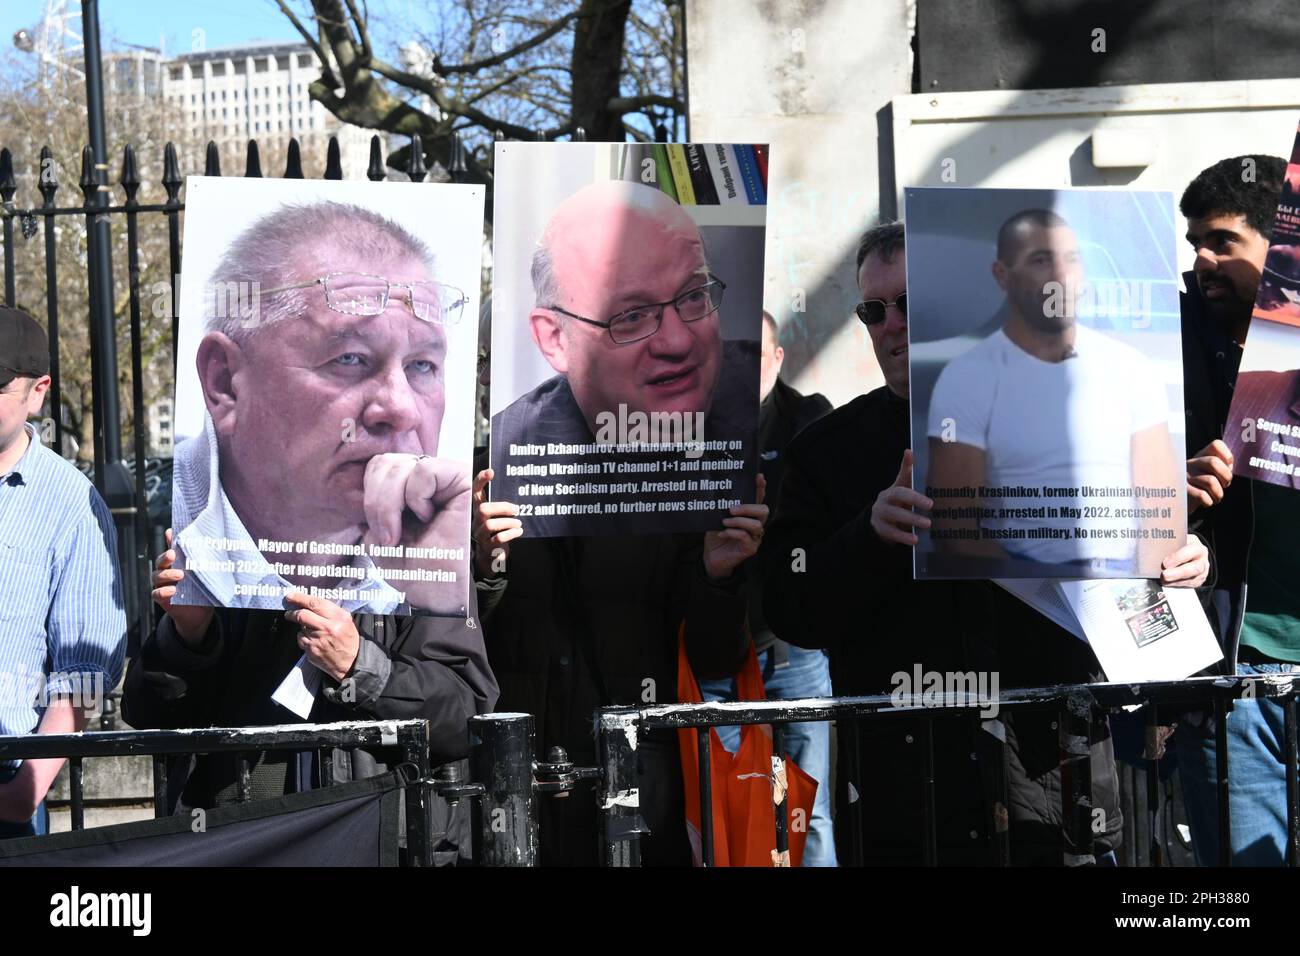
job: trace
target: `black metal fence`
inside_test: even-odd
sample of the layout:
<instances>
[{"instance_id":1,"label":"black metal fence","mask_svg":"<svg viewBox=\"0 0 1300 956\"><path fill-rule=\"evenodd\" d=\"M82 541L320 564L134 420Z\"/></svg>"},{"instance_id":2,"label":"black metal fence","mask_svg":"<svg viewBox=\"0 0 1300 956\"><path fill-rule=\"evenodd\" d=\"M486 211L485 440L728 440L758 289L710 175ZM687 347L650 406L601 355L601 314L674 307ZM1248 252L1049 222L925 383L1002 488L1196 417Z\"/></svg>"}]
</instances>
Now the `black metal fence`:
<instances>
[{"instance_id":1,"label":"black metal fence","mask_svg":"<svg viewBox=\"0 0 1300 956\"><path fill-rule=\"evenodd\" d=\"M249 800L247 754L259 751L318 751L324 767L331 748L390 747L414 770L406 795L406 865L429 865L432 849L431 799L436 795L452 806L470 801L471 859L479 866L528 867L539 865L538 801L561 796L580 787L594 786L601 810L602 866L633 867L641 865L640 840L645 828L639 805L638 744L649 731L695 730L698 741L701 807L712 807L713 770L709 757L709 728L764 723L774 728L774 752L780 753L781 726L798 722L836 720L845 754L856 754L860 722L919 718L923 767L914 801L924 810L921 832L914 835L927 865L938 864L935 767L930 747L935 721L967 719L995 704L999 711L1052 711L1056 716L1060 744L1062 817L1069 843L1078 858L1092 855L1094 843L1088 722L1091 711L1139 707L1150 730L1202 707L1216 718L1219 865L1231 865L1231 814L1226 719L1235 701L1273 699L1283 706L1286 744L1287 866L1300 861L1300 796L1297 791L1297 702L1300 674L1194 678L1182 681L1124 684L1101 683L1009 690L991 697L969 695L935 704L918 695L854 697L604 708L596 714L599 767L574 767L563 750L553 747L544 760L537 760L533 716L515 713L484 714L469 720L471 780L464 780L459 764L429 767L426 723L420 720L352 722L343 724L0 737L0 760L69 756L72 828L84 827L82 769L85 758L144 754L153 757L155 815L167 814L166 757L178 754L239 753L239 801ZM852 853L842 864L862 866L870 850L864 838L862 800L841 807ZM1145 756L1148 793L1146 831L1153 842L1160 832L1157 794L1161 757L1158 748ZM776 806L774 844L780 852L788 846L785 798ZM701 818L704 864L714 864L713 815ZM997 834L994 863L1010 864L1009 830ZM851 757L838 771L862 791L862 770ZM1162 854L1152 845L1146 858L1154 865L1162 864ZM316 783L328 787L333 781L324 776Z\"/></svg>"},{"instance_id":2,"label":"black metal fence","mask_svg":"<svg viewBox=\"0 0 1300 956\"><path fill-rule=\"evenodd\" d=\"M1294 868L1300 855L1300 806L1297 795L1297 675L1201 677L1179 681L1126 684L1100 683L1011 690L988 696L967 695L935 705L920 695L891 695L760 702L681 704L603 709L598 715L597 728L603 787L605 866L639 866L642 825L638 815L637 743L648 731L693 729L697 732L701 807L711 808L713 779L709 755L709 728L745 724L773 724L775 752L780 752L778 727L795 722L835 720L848 765L838 769L861 793L865 782L857 762L859 726L862 720L920 719L921 783L914 797L922 810L922 832L915 835L927 866L938 862L935 775L932 745L934 721L967 718L996 704L999 710L1051 710L1057 714L1062 775L1062 816L1071 847L1079 858L1093 854L1089 716L1096 707L1111 712L1139 705L1150 730L1201 707L1215 717L1219 865L1231 866L1231 812L1228 782L1229 766L1226 718L1235 700L1277 699L1282 704L1285 722L1287 829L1285 864ZM1147 832L1154 842L1161 829L1157 821L1161 750L1156 748L1145 757L1147 784ZM864 840L862 799L845 806L852 865L863 865L867 849ZM714 837L711 813L702 817L703 856L707 866L714 862ZM787 812L784 801L777 806L775 846L785 849ZM1001 865L1010 864L1009 832L998 833L994 856ZM1153 845L1147 859L1158 864L1162 856ZM874 768L875 772L889 774L890 767Z\"/></svg>"},{"instance_id":3,"label":"black metal fence","mask_svg":"<svg viewBox=\"0 0 1300 956\"><path fill-rule=\"evenodd\" d=\"M322 778L316 782L321 786L330 786L329 770L333 749L390 748L397 756L396 764L411 767L411 782L405 789L405 854L402 862L408 866L429 866L432 858L430 796L441 783L430 772L428 752L428 724L422 720L365 721L330 724L308 724L286 727L210 728L187 730L153 730L41 735L0 736L0 760L21 760L68 757L71 828L79 831L85 826L83 772L85 759L144 755L152 758L155 818L168 816L168 758L178 755L233 753L237 755L237 799L240 804L250 801L250 755L260 752L318 752ZM464 793L453 789L451 799L459 799Z\"/></svg>"}]
</instances>

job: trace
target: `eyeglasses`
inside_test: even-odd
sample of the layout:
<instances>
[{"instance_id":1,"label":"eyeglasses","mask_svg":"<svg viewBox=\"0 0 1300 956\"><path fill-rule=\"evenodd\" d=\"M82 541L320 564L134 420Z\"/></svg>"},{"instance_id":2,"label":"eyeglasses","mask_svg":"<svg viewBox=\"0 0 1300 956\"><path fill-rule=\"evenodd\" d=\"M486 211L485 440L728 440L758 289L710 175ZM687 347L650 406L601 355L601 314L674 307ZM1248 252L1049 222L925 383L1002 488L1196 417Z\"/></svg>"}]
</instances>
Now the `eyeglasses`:
<instances>
[{"instance_id":1,"label":"eyeglasses","mask_svg":"<svg viewBox=\"0 0 1300 956\"><path fill-rule=\"evenodd\" d=\"M901 293L890 303L882 299L866 300L855 305L855 312L864 325L869 326L875 325L885 320L888 306L894 304L902 316L907 317L907 292Z\"/></svg>"},{"instance_id":2,"label":"eyeglasses","mask_svg":"<svg viewBox=\"0 0 1300 956\"><path fill-rule=\"evenodd\" d=\"M653 336L661 327L665 307L672 306L684 324L699 321L718 311L726 285L720 278L710 275L709 281L668 301L637 306L617 313L604 323L574 314L555 305L541 307L587 324L605 329L616 344L628 344Z\"/></svg>"},{"instance_id":3,"label":"eyeglasses","mask_svg":"<svg viewBox=\"0 0 1300 956\"><path fill-rule=\"evenodd\" d=\"M335 272L313 280L260 291L263 295L320 285L324 288L327 308L348 315L369 316L380 315L386 311L393 290L405 290L404 300L417 318L436 325L449 326L459 321L468 300L464 292L453 286L436 281L419 281L408 283L392 282L381 276L369 274Z\"/></svg>"}]
</instances>

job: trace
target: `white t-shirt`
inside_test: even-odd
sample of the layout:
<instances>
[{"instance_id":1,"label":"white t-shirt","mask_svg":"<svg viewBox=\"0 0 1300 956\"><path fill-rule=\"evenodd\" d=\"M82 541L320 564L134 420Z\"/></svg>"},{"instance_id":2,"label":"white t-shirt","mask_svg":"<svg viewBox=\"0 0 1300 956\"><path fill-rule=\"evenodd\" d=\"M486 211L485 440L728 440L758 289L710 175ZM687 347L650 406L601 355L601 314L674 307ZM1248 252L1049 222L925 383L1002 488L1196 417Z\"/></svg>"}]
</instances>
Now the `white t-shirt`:
<instances>
[{"instance_id":1,"label":"white t-shirt","mask_svg":"<svg viewBox=\"0 0 1300 956\"><path fill-rule=\"evenodd\" d=\"M990 493L977 503L958 499L936 500L936 507L978 505L987 510L1007 508L1058 509L1058 517L1002 517L985 515L979 521L1011 555L1052 563L1086 559L1130 559L1136 552L1135 540L1121 538L1005 537L1006 531L1078 527L1133 530L1139 523L1136 518L1114 516L1116 510L1135 506L1132 496L1082 495L1083 487L1110 489L1132 487L1131 436L1169 419L1164 388L1152 365L1135 349L1091 328L1076 326L1075 356L1059 362L1046 362L1028 354L999 330L945 366L936 383L929 407L927 437L952 440L986 452L986 486L1004 493ZM1109 509L1105 516L1082 517L1084 507ZM1045 495L1043 489L1080 489L1079 494ZM1080 517L1071 517L1067 509L1079 509Z\"/></svg>"}]
</instances>

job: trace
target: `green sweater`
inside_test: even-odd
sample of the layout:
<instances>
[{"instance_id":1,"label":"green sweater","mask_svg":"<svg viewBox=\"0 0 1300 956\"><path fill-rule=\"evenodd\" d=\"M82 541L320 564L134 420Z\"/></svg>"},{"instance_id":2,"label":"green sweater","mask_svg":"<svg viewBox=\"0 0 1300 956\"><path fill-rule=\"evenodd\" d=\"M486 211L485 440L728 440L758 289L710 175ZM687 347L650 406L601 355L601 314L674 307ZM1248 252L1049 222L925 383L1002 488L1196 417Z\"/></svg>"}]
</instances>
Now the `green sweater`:
<instances>
[{"instance_id":1,"label":"green sweater","mask_svg":"<svg viewBox=\"0 0 1300 956\"><path fill-rule=\"evenodd\" d=\"M1300 528L1300 495L1294 490L1256 480L1253 484L1255 513L1253 542L1249 560L1247 602L1241 634L1241 645L1250 647L1271 658L1289 663L1300 663L1300 551L1296 546L1296 533Z\"/></svg>"}]
</instances>

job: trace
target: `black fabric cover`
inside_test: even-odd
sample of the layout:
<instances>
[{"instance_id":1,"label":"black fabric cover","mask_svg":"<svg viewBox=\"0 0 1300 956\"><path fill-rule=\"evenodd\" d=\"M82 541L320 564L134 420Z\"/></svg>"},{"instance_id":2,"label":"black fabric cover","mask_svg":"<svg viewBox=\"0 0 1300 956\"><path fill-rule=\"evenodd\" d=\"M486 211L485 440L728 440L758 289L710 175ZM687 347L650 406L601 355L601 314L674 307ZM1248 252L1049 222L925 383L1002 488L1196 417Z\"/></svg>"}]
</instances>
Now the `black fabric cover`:
<instances>
[{"instance_id":1,"label":"black fabric cover","mask_svg":"<svg viewBox=\"0 0 1300 956\"><path fill-rule=\"evenodd\" d=\"M194 817L185 815L43 836L0 841L0 866L42 867L143 866L296 866L301 867L396 866L398 862L399 808L407 781L402 770L380 776L268 800L253 801L206 811L205 832L192 832Z\"/></svg>"}]
</instances>

